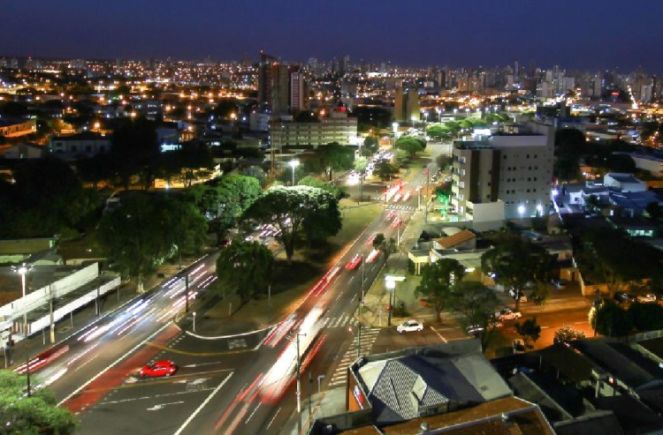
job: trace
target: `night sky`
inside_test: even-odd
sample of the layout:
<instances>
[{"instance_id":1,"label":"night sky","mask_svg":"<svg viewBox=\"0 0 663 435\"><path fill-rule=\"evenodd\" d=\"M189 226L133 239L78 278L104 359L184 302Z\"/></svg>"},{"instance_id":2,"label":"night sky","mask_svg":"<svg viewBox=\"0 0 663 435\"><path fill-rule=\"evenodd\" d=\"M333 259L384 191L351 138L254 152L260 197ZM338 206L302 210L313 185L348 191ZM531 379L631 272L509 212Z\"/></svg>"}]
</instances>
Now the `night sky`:
<instances>
[{"instance_id":1,"label":"night sky","mask_svg":"<svg viewBox=\"0 0 663 435\"><path fill-rule=\"evenodd\" d=\"M235 60L256 59L259 50L263 49L286 60L329 59L349 54L353 60L381 61L386 60L405 65L495 66L520 61L521 65L561 66L594 69L618 67L623 72L641 66L653 72L663 73L663 0L470 0L105 0L0 0L0 55L47 57L126 58L165 58Z\"/></svg>"}]
</instances>

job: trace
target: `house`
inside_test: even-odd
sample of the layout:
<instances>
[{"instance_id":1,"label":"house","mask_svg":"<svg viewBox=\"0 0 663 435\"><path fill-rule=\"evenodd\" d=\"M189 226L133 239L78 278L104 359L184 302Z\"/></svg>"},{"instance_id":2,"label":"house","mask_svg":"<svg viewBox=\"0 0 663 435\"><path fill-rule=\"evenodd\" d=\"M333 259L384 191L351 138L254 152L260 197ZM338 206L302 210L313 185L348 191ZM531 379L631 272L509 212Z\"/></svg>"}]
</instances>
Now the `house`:
<instances>
[{"instance_id":1,"label":"house","mask_svg":"<svg viewBox=\"0 0 663 435\"><path fill-rule=\"evenodd\" d=\"M2 155L3 158L8 159L38 159L44 157L45 153L45 148L41 146L33 144L27 143L20 143L10 147L6 149Z\"/></svg>"},{"instance_id":2,"label":"house","mask_svg":"<svg viewBox=\"0 0 663 435\"><path fill-rule=\"evenodd\" d=\"M554 434L552 429L538 406L513 396L511 389L483 355L479 341L470 339L432 346L406 349L399 351L362 357L349 367L346 391L347 413L316 420L309 433L395 434L418 433L424 426L431 433L482 433L500 431L504 433L520 433L523 427L531 427L538 434Z\"/></svg>"},{"instance_id":3,"label":"house","mask_svg":"<svg viewBox=\"0 0 663 435\"><path fill-rule=\"evenodd\" d=\"M629 173L621 173L612 172L605 174L603 184L607 187L614 187L618 189L622 192L642 192L647 190L647 184Z\"/></svg>"},{"instance_id":4,"label":"house","mask_svg":"<svg viewBox=\"0 0 663 435\"><path fill-rule=\"evenodd\" d=\"M57 136L52 138L49 144L49 148L50 152L57 156L64 158L69 158L92 157L101 153L110 152L111 144L110 138L91 132L82 133L68 136Z\"/></svg>"},{"instance_id":5,"label":"house","mask_svg":"<svg viewBox=\"0 0 663 435\"><path fill-rule=\"evenodd\" d=\"M37 129L35 120L20 120L0 119L0 137L11 138L19 137L31 134L36 133Z\"/></svg>"},{"instance_id":6,"label":"house","mask_svg":"<svg viewBox=\"0 0 663 435\"><path fill-rule=\"evenodd\" d=\"M472 249L476 248L476 235L471 231L466 229L464 230L459 230L448 236L439 238L433 241L433 247L437 250L447 250L451 249L460 250Z\"/></svg>"}]
</instances>

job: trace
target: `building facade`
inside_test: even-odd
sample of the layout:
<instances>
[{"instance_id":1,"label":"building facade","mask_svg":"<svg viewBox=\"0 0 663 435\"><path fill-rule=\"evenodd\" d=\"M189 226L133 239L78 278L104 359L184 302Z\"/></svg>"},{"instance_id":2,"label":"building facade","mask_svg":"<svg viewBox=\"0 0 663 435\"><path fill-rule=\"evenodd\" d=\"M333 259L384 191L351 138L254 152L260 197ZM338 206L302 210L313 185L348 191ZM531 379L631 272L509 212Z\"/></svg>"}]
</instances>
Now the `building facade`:
<instances>
[{"instance_id":1,"label":"building facade","mask_svg":"<svg viewBox=\"0 0 663 435\"><path fill-rule=\"evenodd\" d=\"M102 153L110 151L111 143L110 138L89 132L85 132L77 135L53 137L49 144L49 151L57 156L65 158L90 157Z\"/></svg>"},{"instance_id":2,"label":"building facade","mask_svg":"<svg viewBox=\"0 0 663 435\"><path fill-rule=\"evenodd\" d=\"M270 126L270 131L272 147L280 148L284 146L312 146L316 148L321 145L325 145L334 142L344 145L352 144L356 142L357 134L357 118L347 116L347 113L337 112L332 112L328 118L324 118L316 122L305 122L283 121L272 122Z\"/></svg>"},{"instance_id":3,"label":"building facade","mask_svg":"<svg viewBox=\"0 0 663 435\"><path fill-rule=\"evenodd\" d=\"M504 215L507 219L529 217L543 214L550 202L550 184L552 180L554 141L554 130L551 126L535 123L531 123L525 126L519 126L507 131L503 131L479 141L459 141L454 144L453 153L452 204L459 215L468 220L474 220L473 211L476 204L504 202Z\"/></svg>"},{"instance_id":4,"label":"building facade","mask_svg":"<svg viewBox=\"0 0 663 435\"><path fill-rule=\"evenodd\" d=\"M8 120L0 120L0 137L11 138L19 137L31 134L36 133L37 129L35 120L14 121Z\"/></svg>"}]
</instances>

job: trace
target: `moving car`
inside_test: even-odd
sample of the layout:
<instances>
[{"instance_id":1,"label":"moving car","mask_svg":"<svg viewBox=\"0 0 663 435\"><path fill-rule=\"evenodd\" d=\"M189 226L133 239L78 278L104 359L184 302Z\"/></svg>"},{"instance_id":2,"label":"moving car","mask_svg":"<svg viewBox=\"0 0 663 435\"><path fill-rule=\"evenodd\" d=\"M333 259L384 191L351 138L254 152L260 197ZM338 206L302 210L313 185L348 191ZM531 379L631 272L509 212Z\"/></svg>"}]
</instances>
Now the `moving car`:
<instances>
[{"instance_id":1,"label":"moving car","mask_svg":"<svg viewBox=\"0 0 663 435\"><path fill-rule=\"evenodd\" d=\"M467 333L473 336L478 337L484 330L483 326L477 325L469 325L466 329Z\"/></svg>"},{"instance_id":2,"label":"moving car","mask_svg":"<svg viewBox=\"0 0 663 435\"><path fill-rule=\"evenodd\" d=\"M423 331L424 327L422 323L416 320L408 320L400 324L397 328L397 333Z\"/></svg>"},{"instance_id":3,"label":"moving car","mask_svg":"<svg viewBox=\"0 0 663 435\"><path fill-rule=\"evenodd\" d=\"M167 377L172 375L176 372L178 368L176 364L172 361L168 360L158 360L151 364L147 364L139 371L139 375L141 378L150 377Z\"/></svg>"},{"instance_id":4,"label":"moving car","mask_svg":"<svg viewBox=\"0 0 663 435\"><path fill-rule=\"evenodd\" d=\"M513 310L507 307L495 313L495 319L499 321L508 320L514 320L519 319L523 316L522 315L521 313L517 311L513 311Z\"/></svg>"},{"instance_id":5,"label":"moving car","mask_svg":"<svg viewBox=\"0 0 663 435\"><path fill-rule=\"evenodd\" d=\"M380 250L374 249L368 254L368 255L366 259L366 263L372 263L378 258L380 254Z\"/></svg>"},{"instance_id":6,"label":"moving car","mask_svg":"<svg viewBox=\"0 0 663 435\"><path fill-rule=\"evenodd\" d=\"M617 302L622 303L632 302L633 300L633 296L628 293L624 292L616 292L615 291L614 298Z\"/></svg>"},{"instance_id":7,"label":"moving car","mask_svg":"<svg viewBox=\"0 0 663 435\"><path fill-rule=\"evenodd\" d=\"M362 259L361 255L357 254L347 263L346 262L345 269L348 270L354 270L358 267L362 260Z\"/></svg>"},{"instance_id":8,"label":"moving car","mask_svg":"<svg viewBox=\"0 0 663 435\"><path fill-rule=\"evenodd\" d=\"M647 293L649 294L640 295L636 297L637 302L642 303L653 303L657 301L657 297L656 294L652 293Z\"/></svg>"}]
</instances>

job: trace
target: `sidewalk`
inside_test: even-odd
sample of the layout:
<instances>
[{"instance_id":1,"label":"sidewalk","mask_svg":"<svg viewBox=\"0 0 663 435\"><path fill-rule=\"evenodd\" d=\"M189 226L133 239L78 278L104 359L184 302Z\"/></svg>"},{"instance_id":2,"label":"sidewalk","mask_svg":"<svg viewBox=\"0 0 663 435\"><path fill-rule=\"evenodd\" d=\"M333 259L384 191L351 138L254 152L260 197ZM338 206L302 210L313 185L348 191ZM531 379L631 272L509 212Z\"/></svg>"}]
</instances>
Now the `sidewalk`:
<instances>
[{"instance_id":1,"label":"sidewalk","mask_svg":"<svg viewBox=\"0 0 663 435\"><path fill-rule=\"evenodd\" d=\"M133 286L126 283L99 299L99 312L97 316L94 301L74 313L62 319L55 324L55 343L51 343L48 328L16 343L12 351L12 364L7 368L13 368L26 362L26 360L46 350L70 336L88 326L100 318L113 312L134 298L138 295ZM153 274L145 280L144 288L152 289L176 274L181 270L177 264L164 264ZM184 268L191 264L192 259L187 259L182 262Z\"/></svg>"}]
</instances>

